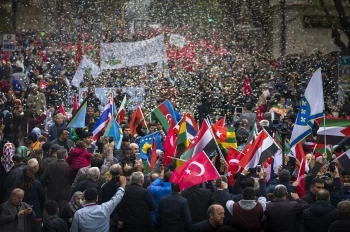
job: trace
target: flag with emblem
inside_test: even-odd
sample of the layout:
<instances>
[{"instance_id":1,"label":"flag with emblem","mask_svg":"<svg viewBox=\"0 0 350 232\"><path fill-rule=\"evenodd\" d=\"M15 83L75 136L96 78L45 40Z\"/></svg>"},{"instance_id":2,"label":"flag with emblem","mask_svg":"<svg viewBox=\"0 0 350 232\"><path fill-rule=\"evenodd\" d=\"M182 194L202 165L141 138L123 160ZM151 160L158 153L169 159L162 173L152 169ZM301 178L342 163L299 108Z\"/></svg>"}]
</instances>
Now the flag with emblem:
<instances>
[{"instance_id":1,"label":"flag with emblem","mask_svg":"<svg viewBox=\"0 0 350 232\"><path fill-rule=\"evenodd\" d=\"M176 148L177 138L174 132L174 128L171 127L168 132L163 144L164 151L164 155L163 164L165 166L172 162L172 158L170 157L175 157L176 155Z\"/></svg>"},{"instance_id":2,"label":"flag with emblem","mask_svg":"<svg viewBox=\"0 0 350 232\"><path fill-rule=\"evenodd\" d=\"M320 121L320 125L318 130L317 133L317 143L322 144L326 143L332 145L350 145L350 120L340 119L328 119L324 120L323 117Z\"/></svg>"},{"instance_id":3,"label":"flag with emblem","mask_svg":"<svg viewBox=\"0 0 350 232\"><path fill-rule=\"evenodd\" d=\"M138 134L137 133L137 128L141 122L142 120L142 128L147 128L146 122L145 120L140 106L138 106L136 110L133 114L130 121L129 125L130 127L130 131L132 135Z\"/></svg>"},{"instance_id":4,"label":"flag with emblem","mask_svg":"<svg viewBox=\"0 0 350 232\"><path fill-rule=\"evenodd\" d=\"M251 149L249 149L244 157L240 160L239 165L242 167L249 168L253 168L257 166L259 164L261 164L270 157L275 155L277 152L281 152L280 148L278 146L265 130L263 129L258 135L258 136L251 146Z\"/></svg>"},{"instance_id":5,"label":"flag with emblem","mask_svg":"<svg viewBox=\"0 0 350 232\"><path fill-rule=\"evenodd\" d=\"M226 117L225 116L220 119L215 123L212 125L224 127L226 123Z\"/></svg>"},{"instance_id":6,"label":"flag with emblem","mask_svg":"<svg viewBox=\"0 0 350 232\"><path fill-rule=\"evenodd\" d=\"M238 163L243 157L245 155L234 148L235 147L230 146L228 149L226 157L226 161L228 165L228 174L227 172L229 182L232 187L235 183L234 176L235 173L239 173L242 171L242 167L239 166Z\"/></svg>"},{"instance_id":7,"label":"flag with emblem","mask_svg":"<svg viewBox=\"0 0 350 232\"><path fill-rule=\"evenodd\" d=\"M187 148L183 154L178 153L178 157L180 155L180 159L185 160L187 160L202 151L204 151L208 154L210 154L214 151L215 151L217 147L213 136L211 131L210 130L208 123L206 120L204 120L201 127L196 136L192 139L190 144Z\"/></svg>"},{"instance_id":8,"label":"flag with emblem","mask_svg":"<svg viewBox=\"0 0 350 232\"><path fill-rule=\"evenodd\" d=\"M347 150L346 152L336 158L334 161L337 160L339 163L348 174L350 173L350 150Z\"/></svg>"},{"instance_id":9,"label":"flag with emblem","mask_svg":"<svg viewBox=\"0 0 350 232\"><path fill-rule=\"evenodd\" d=\"M176 149L179 154L182 154L186 149L189 145L191 140L195 137L198 131L198 127L194 119L190 114L186 113L187 114L184 114L180 122L180 126L177 138L177 145Z\"/></svg>"},{"instance_id":10,"label":"flag with emblem","mask_svg":"<svg viewBox=\"0 0 350 232\"><path fill-rule=\"evenodd\" d=\"M169 128L170 127L174 127L177 123L176 114L174 109L170 101L169 100L165 100L162 104L159 105L156 109L151 112L152 116L152 119L157 118L163 127L166 132L168 132Z\"/></svg>"},{"instance_id":11,"label":"flag with emblem","mask_svg":"<svg viewBox=\"0 0 350 232\"><path fill-rule=\"evenodd\" d=\"M180 185L180 189L183 190L202 183L207 181L216 180L220 176L213 164L205 152L201 151L190 159L184 164L177 168L175 170L172 174L169 181L173 183L177 183Z\"/></svg>"},{"instance_id":12,"label":"flag with emblem","mask_svg":"<svg viewBox=\"0 0 350 232\"><path fill-rule=\"evenodd\" d=\"M212 126L213 133L218 144L220 146L227 149L230 146L237 148L237 143L236 138L235 131L234 127L225 127L213 125Z\"/></svg>"},{"instance_id":13,"label":"flag with emblem","mask_svg":"<svg viewBox=\"0 0 350 232\"><path fill-rule=\"evenodd\" d=\"M315 119L322 117L324 114L324 106L323 87L322 82L321 69L318 69L313 75L307 87L304 95L301 100L300 106L295 124L292 133L290 141L290 148L294 147L296 144L300 142L310 134L311 134Z\"/></svg>"},{"instance_id":14,"label":"flag with emblem","mask_svg":"<svg viewBox=\"0 0 350 232\"><path fill-rule=\"evenodd\" d=\"M306 193L305 188L305 176L306 174L309 170L309 166L308 166L303 147L301 143L298 143L293 147L291 151L294 155L297 160L298 160L300 164L299 166L299 170L297 178L298 182L298 186L296 188L296 192L298 193L299 197L303 197L305 194Z\"/></svg>"},{"instance_id":15,"label":"flag with emblem","mask_svg":"<svg viewBox=\"0 0 350 232\"><path fill-rule=\"evenodd\" d=\"M148 150L152 147L153 137L154 139L156 144L156 148L162 150L164 150L163 149L160 132L158 131L155 132L150 134L149 134L140 138L139 141L139 149L140 155L143 160L146 159L150 159Z\"/></svg>"}]
</instances>

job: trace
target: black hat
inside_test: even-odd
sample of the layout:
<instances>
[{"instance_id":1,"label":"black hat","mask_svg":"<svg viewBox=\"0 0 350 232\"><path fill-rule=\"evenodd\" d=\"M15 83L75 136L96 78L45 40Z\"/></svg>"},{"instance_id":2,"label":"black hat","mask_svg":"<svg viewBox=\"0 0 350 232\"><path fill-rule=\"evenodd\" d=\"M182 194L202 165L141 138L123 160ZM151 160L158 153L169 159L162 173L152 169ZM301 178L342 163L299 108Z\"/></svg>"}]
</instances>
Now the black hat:
<instances>
[{"instance_id":1,"label":"black hat","mask_svg":"<svg viewBox=\"0 0 350 232\"><path fill-rule=\"evenodd\" d=\"M92 187L93 188L87 188L89 189L85 190L84 195L85 200L89 201L96 200L98 195L98 193L97 189Z\"/></svg>"},{"instance_id":2,"label":"black hat","mask_svg":"<svg viewBox=\"0 0 350 232\"><path fill-rule=\"evenodd\" d=\"M57 144L53 144L51 147L51 152L53 152L51 153L56 152L61 149L64 149L64 147Z\"/></svg>"}]
</instances>

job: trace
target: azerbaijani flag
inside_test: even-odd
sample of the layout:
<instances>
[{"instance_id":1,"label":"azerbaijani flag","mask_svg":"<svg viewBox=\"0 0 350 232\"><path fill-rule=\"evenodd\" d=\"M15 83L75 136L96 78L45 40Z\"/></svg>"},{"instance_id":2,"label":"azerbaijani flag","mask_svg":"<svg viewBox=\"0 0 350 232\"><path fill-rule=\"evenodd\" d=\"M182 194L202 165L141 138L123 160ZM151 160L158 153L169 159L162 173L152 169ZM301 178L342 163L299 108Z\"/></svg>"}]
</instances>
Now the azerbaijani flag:
<instances>
[{"instance_id":1,"label":"azerbaijani flag","mask_svg":"<svg viewBox=\"0 0 350 232\"><path fill-rule=\"evenodd\" d=\"M152 111L152 114L158 119L165 130L167 133L168 131L170 126L173 127L177 124L177 121L174 108L169 100L165 100L162 104L159 105L156 109ZM153 115L152 118L154 118Z\"/></svg>"}]
</instances>

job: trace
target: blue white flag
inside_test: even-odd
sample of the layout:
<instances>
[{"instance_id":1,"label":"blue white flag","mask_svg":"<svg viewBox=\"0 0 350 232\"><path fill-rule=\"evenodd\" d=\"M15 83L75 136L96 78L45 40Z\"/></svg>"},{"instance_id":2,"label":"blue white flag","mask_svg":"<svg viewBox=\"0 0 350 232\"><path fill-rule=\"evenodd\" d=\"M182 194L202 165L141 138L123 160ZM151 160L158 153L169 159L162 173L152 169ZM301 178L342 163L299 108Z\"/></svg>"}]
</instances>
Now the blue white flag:
<instances>
[{"instance_id":1,"label":"blue white flag","mask_svg":"<svg viewBox=\"0 0 350 232\"><path fill-rule=\"evenodd\" d=\"M290 142L290 146L291 148L308 136L312 132L312 128L314 124L314 120L323 116L324 114L324 104L323 87L322 82L321 69L318 69L313 75L307 87L304 95L301 100L299 111L297 117L293 130Z\"/></svg>"}]
</instances>

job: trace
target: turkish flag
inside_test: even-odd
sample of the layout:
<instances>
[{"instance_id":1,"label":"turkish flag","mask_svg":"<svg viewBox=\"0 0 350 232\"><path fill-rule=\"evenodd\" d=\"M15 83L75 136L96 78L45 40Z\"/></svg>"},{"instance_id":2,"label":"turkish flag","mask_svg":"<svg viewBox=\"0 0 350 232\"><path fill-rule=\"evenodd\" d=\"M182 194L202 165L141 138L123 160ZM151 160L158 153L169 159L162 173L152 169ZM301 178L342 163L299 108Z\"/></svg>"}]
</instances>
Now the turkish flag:
<instances>
[{"instance_id":1,"label":"turkish flag","mask_svg":"<svg viewBox=\"0 0 350 232\"><path fill-rule=\"evenodd\" d=\"M202 183L212 180L216 180L220 176L213 164L204 151L202 151L190 159L184 164L177 168L175 170L171 176L170 182L177 183L180 185L181 190L183 190Z\"/></svg>"},{"instance_id":2,"label":"turkish flag","mask_svg":"<svg viewBox=\"0 0 350 232\"><path fill-rule=\"evenodd\" d=\"M304 151L301 143L297 143L295 147L295 152L294 150L295 156L295 157L300 163L299 171L297 179L298 181L298 186L296 187L296 191L299 196L299 197L303 197L306 193L305 188L305 172L306 174L309 170L309 166L308 166Z\"/></svg>"},{"instance_id":3,"label":"turkish flag","mask_svg":"<svg viewBox=\"0 0 350 232\"><path fill-rule=\"evenodd\" d=\"M62 104L61 103L58 107L58 109L59 113L60 113L67 118L67 115L65 110Z\"/></svg>"},{"instance_id":4,"label":"turkish flag","mask_svg":"<svg viewBox=\"0 0 350 232\"><path fill-rule=\"evenodd\" d=\"M78 110L79 106L77 94L74 94L73 103L73 110Z\"/></svg>"},{"instance_id":5,"label":"turkish flag","mask_svg":"<svg viewBox=\"0 0 350 232\"><path fill-rule=\"evenodd\" d=\"M171 157L175 157L176 153L177 136L176 138L175 133L175 132L173 127L170 127L166 137L163 144L164 154L163 165L166 166L170 163L172 162L172 161Z\"/></svg>"},{"instance_id":6,"label":"turkish flag","mask_svg":"<svg viewBox=\"0 0 350 232\"><path fill-rule=\"evenodd\" d=\"M140 107L139 106L133 114L129 125L130 127L131 134L134 135L137 133L136 130L138 126L142 119L143 119L144 119L142 111ZM143 120L143 127L146 127L145 121Z\"/></svg>"},{"instance_id":7,"label":"turkish flag","mask_svg":"<svg viewBox=\"0 0 350 232\"><path fill-rule=\"evenodd\" d=\"M235 183L233 176L235 173L239 173L242 171L242 167L239 166L238 163L244 155L244 154L237 150L231 146L228 149L226 160L226 161L228 165L228 179L231 186L233 186Z\"/></svg>"}]
</instances>

